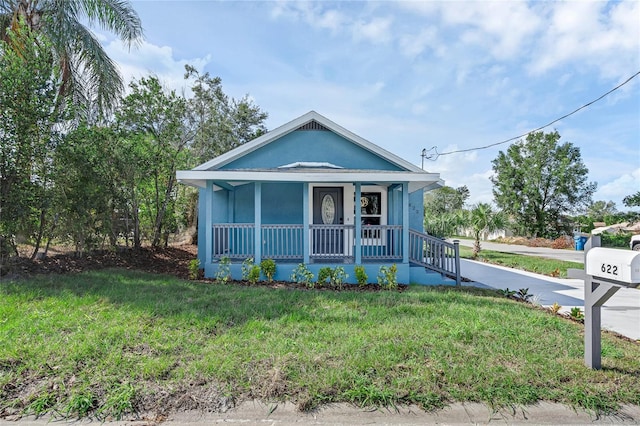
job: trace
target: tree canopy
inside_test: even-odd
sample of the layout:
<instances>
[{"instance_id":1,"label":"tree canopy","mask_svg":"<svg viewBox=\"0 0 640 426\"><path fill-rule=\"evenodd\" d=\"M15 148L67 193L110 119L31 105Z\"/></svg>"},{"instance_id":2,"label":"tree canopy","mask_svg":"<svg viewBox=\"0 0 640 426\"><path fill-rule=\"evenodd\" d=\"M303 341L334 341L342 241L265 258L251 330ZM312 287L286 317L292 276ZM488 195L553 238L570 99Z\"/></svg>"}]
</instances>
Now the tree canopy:
<instances>
[{"instance_id":1,"label":"tree canopy","mask_svg":"<svg viewBox=\"0 0 640 426\"><path fill-rule=\"evenodd\" d=\"M23 25L36 36L38 43L47 42L50 47L50 59L60 67L61 73L58 89L60 94L72 97L75 105L86 107L95 104L99 110L111 110L119 100L124 88L123 82L115 64L107 55L96 36L82 22L88 21L89 25L99 25L102 29L115 33L128 47L142 40L143 33L141 21L129 1L119 0L0 0L0 37L11 44L11 48L19 52L28 46L5 37L6 30L10 29L15 32Z\"/></svg>"},{"instance_id":2,"label":"tree canopy","mask_svg":"<svg viewBox=\"0 0 640 426\"><path fill-rule=\"evenodd\" d=\"M569 142L560 143L560 134L555 131L550 133L538 132L530 133L525 140L521 140L511 145L506 152L500 151L497 157L492 161L494 175L491 179L494 186L493 193L497 206L513 217L519 234L535 237L555 237L564 232L568 232L565 216L578 211L591 203L596 184L587 181L588 171L581 158L580 149Z\"/></svg>"}]
</instances>

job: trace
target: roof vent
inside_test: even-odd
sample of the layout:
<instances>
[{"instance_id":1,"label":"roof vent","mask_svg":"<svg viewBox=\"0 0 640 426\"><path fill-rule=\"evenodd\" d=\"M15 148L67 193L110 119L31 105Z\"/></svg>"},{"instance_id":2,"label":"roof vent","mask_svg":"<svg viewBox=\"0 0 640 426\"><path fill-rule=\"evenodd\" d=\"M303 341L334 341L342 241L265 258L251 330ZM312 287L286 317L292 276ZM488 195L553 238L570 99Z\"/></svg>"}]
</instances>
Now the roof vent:
<instances>
[{"instance_id":1,"label":"roof vent","mask_svg":"<svg viewBox=\"0 0 640 426\"><path fill-rule=\"evenodd\" d=\"M295 130L307 130L324 131L328 131L329 129L314 120L311 120L311 121L303 125L297 129Z\"/></svg>"},{"instance_id":2,"label":"roof vent","mask_svg":"<svg viewBox=\"0 0 640 426\"><path fill-rule=\"evenodd\" d=\"M335 165L331 163L325 162L296 162L285 165L280 166L277 168L281 169L304 168L317 168L338 169L342 169L343 167Z\"/></svg>"}]
</instances>

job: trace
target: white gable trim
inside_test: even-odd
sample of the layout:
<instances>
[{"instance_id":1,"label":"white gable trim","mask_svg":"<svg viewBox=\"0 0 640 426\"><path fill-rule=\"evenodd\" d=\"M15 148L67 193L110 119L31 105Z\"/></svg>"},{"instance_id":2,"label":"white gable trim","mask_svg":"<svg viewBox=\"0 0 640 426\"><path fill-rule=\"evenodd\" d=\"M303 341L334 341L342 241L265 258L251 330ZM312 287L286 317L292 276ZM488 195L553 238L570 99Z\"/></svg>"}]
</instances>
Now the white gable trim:
<instances>
[{"instance_id":1,"label":"white gable trim","mask_svg":"<svg viewBox=\"0 0 640 426\"><path fill-rule=\"evenodd\" d=\"M376 145L355 134L314 111L311 111L259 137L198 166L193 169L195 171L215 170L276 140L287 134L296 130L300 127L309 122L314 120L328 129L367 150L408 171L417 172L424 172L423 170L407 161Z\"/></svg>"}]
</instances>

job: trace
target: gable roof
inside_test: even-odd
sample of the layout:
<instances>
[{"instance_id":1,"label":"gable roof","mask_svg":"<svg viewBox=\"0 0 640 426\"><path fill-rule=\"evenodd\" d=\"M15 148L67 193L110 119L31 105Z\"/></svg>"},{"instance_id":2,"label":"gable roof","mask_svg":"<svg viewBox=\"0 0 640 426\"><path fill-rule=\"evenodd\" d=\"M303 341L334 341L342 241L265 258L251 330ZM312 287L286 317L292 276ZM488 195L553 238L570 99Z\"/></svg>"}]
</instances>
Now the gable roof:
<instances>
[{"instance_id":1,"label":"gable roof","mask_svg":"<svg viewBox=\"0 0 640 426\"><path fill-rule=\"evenodd\" d=\"M265 146L278 139L302 127L313 128L317 128L318 125L327 130L331 131L347 140L380 157L406 171L419 172L425 171L403 159L355 134L318 113L313 110L303 115L261 136L234 149L196 167L192 170L197 171L216 170L234 161L239 158Z\"/></svg>"},{"instance_id":2,"label":"gable roof","mask_svg":"<svg viewBox=\"0 0 640 426\"><path fill-rule=\"evenodd\" d=\"M176 172L178 180L182 183L202 188L206 187L208 182L229 188L242 183L259 181L264 182L286 182L329 183L362 182L373 184L390 184L404 182L409 184L409 193L422 188L428 191L445 185L438 173L429 173L401 158L353 133L314 111L311 111L257 138L190 170ZM269 144L298 129L309 130L326 130L331 131L354 144L372 153L400 169L396 171L359 169L347 169L325 162L301 162L289 164L277 168L225 170L224 166Z\"/></svg>"}]
</instances>

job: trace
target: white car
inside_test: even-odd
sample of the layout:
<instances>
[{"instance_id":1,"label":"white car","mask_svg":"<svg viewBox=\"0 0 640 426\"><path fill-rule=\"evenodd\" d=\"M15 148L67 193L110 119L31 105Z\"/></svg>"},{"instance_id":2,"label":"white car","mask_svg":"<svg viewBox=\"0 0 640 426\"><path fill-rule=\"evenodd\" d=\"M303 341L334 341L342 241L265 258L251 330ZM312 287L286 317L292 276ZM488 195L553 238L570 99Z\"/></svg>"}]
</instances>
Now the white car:
<instances>
[{"instance_id":1,"label":"white car","mask_svg":"<svg viewBox=\"0 0 640 426\"><path fill-rule=\"evenodd\" d=\"M630 243L630 247L631 249L636 251L640 251L640 234L636 235L633 235L631 238Z\"/></svg>"}]
</instances>

